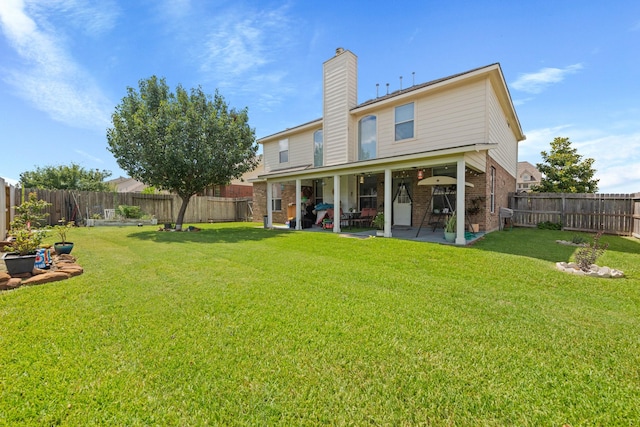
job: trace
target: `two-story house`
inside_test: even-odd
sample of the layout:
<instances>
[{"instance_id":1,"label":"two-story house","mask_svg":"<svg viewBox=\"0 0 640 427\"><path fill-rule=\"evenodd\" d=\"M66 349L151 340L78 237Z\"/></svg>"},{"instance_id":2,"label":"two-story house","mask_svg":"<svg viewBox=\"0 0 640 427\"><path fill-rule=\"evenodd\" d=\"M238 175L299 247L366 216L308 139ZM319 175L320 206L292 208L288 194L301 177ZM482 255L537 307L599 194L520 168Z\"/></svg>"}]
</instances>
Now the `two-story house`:
<instances>
[{"instance_id":1,"label":"two-story house","mask_svg":"<svg viewBox=\"0 0 640 427\"><path fill-rule=\"evenodd\" d=\"M520 161L522 162L518 162L517 175L517 192L531 192L531 188L541 184L542 176L541 172L533 165L529 162L525 161Z\"/></svg>"},{"instance_id":2,"label":"two-story house","mask_svg":"<svg viewBox=\"0 0 640 427\"><path fill-rule=\"evenodd\" d=\"M413 86L360 103L357 98L357 57L350 51L338 48L335 55L323 64L323 117L319 119L258 139L263 148L264 170L254 183L254 218L261 219L266 215L267 225L286 221L288 206L302 207L304 198L311 196L313 203L330 204L344 212L372 207L385 212L384 236L391 237L393 226L418 227L435 206L434 191L447 192L457 219L456 244L465 244L466 210L472 200L482 200L482 209L475 220L485 232L499 227L498 207L507 206L508 193L516 190L518 142L525 139L499 64L494 64ZM454 177L456 184L443 188L424 184L424 180L436 176ZM336 222L333 232L341 232L340 223Z\"/></svg>"}]
</instances>

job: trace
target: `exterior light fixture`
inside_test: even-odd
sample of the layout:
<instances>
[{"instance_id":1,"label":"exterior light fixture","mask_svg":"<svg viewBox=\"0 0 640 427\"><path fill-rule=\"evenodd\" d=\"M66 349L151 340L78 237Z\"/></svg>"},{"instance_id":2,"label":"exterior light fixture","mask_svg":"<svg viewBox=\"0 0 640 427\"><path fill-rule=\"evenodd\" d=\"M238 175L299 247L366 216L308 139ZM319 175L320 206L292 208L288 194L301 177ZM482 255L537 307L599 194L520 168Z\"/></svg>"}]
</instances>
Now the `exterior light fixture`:
<instances>
[{"instance_id":1,"label":"exterior light fixture","mask_svg":"<svg viewBox=\"0 0 640 427\"><path fill-rule=\"evenodd\" d=\"M360 175L359 179L359 183L362 184L364 184L364 175Z\"/></svg>"},{"instance_id":2,"label":"exterior light fixture","mask_svg":"<svg viewBox=\"0 0 640 427\"><path fill-rule=\"evenodd\" d=\"M422 169L419 169L418 172L417 177L420 181L421 180L424 178L424 173Z\"/></svg>"}]
</instances>

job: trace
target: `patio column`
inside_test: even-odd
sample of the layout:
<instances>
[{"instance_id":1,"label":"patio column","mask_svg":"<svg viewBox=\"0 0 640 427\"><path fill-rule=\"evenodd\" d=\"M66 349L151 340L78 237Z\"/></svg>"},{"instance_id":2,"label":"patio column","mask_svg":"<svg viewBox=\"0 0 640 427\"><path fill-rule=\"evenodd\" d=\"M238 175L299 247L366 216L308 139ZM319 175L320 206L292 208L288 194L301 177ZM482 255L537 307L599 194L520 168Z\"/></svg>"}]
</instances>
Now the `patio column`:
<instances>
[{"instance_id":1,"label":"patio column","mask_svg":"<svg viewBox=\"0 0 640 427\"><path fill-rule=\"evenodd\" d=\"M386 168L384 172L384 204L383 209L385 222L384 223L384 237L392 237L391 227L392 207L392 173L390 168Z\"/></svg>"},{"instance_id":2,"label":"patio column","mask_svg":"<svg viewBox=\"0 0 640 427\"><path fill-rule=\"evenodd\" d=\"M465 232L465 162L463 158L457 160L457 177L456 200L456 239L455 241L456 245L466 245Z\"/></svg>"},{"instance_id":3,"label":"patio column","mask_svg":"<svg viewBox=\"0 0 640 427\"><path fill-rule=\"evenodd\" d=\"M272 191L272 183L267 180L266 187L267 185L267 227L270 228L272 227L272 200L273 196Z\"/></svg>"},{"instance_id":4,"label":"patio column","mask_svg":"<svg viewBox=\"0 0 640 427\"><path fill-rule=\"evenodd\" d=\"M333 232L338 234L341 230L340 228L341 210L340 201L341 197L340 188L341 184L340 183L340 175L334 175L333 179L334 193L333 203L334 207Z\"/></svg>"},{"instance_id":5,"label":"patio column","mask_svg":"<svg viewBox=\"0 0 640 427\"><path fill-rule=\"evenodd\" d=\"M296 195L295 199L296 207L296 225L295 229L297 230L301 230L302 228L302 221L303 219L301 215L301 181L298 177L296 180Z\"/></svg>"}]
</instances>

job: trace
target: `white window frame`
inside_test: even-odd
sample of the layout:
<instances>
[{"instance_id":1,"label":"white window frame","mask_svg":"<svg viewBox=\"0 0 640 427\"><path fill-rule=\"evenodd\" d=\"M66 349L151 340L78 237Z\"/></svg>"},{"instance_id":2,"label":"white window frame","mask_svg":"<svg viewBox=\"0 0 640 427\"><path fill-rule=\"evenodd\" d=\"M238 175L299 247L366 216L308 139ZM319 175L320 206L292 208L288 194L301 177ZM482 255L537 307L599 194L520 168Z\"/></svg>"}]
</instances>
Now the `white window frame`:
<instances>
[{"instance_id":1,"label":"white window frame","mask_svg":"<svg viewBox=\"0 0 640 427\"><path fill-rule=\"evenodd\" d=\"M394 139L396 142L399 141L414 139L416 134L415 123L415 108L416 110L415 102L411 102L395 107L394 110ZM410 120L398 121L397 114L398 116L398 109L408 106L408 105L412 105L413 112L412 116ZM399 125L403 125L411 122L412 134L410 137L403 138L399 138L397 129Z\"/></svg>"},{"instance_id":2,"label":"white window frame","mask_svg":"<svg viewBox=\"0 0 640 427\"><path fill-rule=\"evenodd\" d=\"M369 160L377 158L378 147L377 144L378 136L377 115L367 115L363 117L358 121L358 160ZM367 119L372 119L375 126L374 136L375 138L374 144L375 144L373 155L372 157L363 158L362 153L363 153L362 146L362 122Z\"/></svg>"},{"instance_id":3,"label":"white window frame","mask_svg":"<svg viewBox=\"0 0 640 427\"><path fill-rule=\"evenodd\" d=\"M323 129L319 129L313 133L313 145L314 167L322 167L324 164L324 156L323 152L324 144ZM317 149L318 145L320 147L319 154ZM318 137L319 134L319 139Z\"/></svg>"},{"instance_id":4,"label":"white window frame","mask_svg":"<svg viewBox=\"0 0 640 427\"><path fill-rule=\"evenodd\" d=\"M279 163L288 163L289 161L289 143L288 139L284 139L279 141Z\"/></svg>"},{"instance_id":5,"label":"white window frame","mask_svg":"<svg viewBox=\"0 0 640 427\"><path fill-rule=\"evenodd\" d=\"M273 183L272 186L272 211L282 211L282 190L283 184L279 183Z\"/></svg>"}]
</instances>

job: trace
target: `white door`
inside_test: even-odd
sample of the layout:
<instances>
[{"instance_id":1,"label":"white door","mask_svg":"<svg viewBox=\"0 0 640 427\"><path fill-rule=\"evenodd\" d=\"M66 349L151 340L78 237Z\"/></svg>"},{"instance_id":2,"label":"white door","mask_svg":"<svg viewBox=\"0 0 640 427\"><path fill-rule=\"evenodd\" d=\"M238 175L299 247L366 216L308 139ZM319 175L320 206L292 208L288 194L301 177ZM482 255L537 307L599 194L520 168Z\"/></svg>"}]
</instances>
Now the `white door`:
<instances>
[{"instance_id":1,"label":"white door","mask_svg":"<svg viewBox=\"0 0 640 427\"><path fill-rule=\"evenodd\" d=\"M404 182L401 182L397 188L395 197L393 203L393 226L411 226L412 201L409 193L407 187Z\"/></svg>"}]
</instances>

